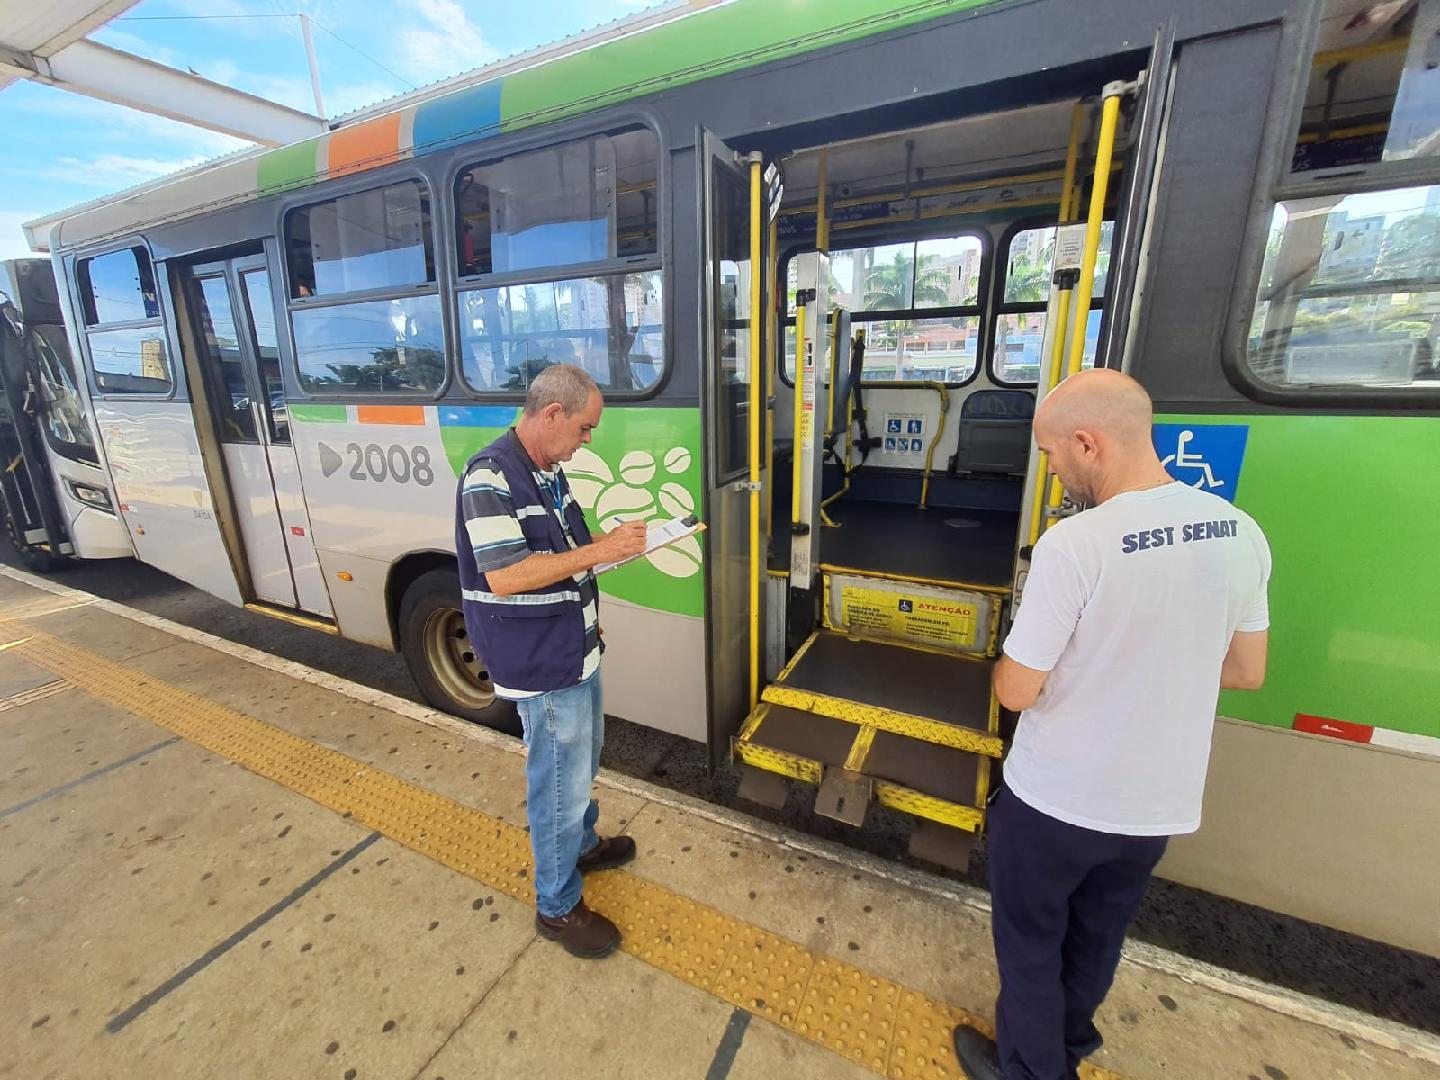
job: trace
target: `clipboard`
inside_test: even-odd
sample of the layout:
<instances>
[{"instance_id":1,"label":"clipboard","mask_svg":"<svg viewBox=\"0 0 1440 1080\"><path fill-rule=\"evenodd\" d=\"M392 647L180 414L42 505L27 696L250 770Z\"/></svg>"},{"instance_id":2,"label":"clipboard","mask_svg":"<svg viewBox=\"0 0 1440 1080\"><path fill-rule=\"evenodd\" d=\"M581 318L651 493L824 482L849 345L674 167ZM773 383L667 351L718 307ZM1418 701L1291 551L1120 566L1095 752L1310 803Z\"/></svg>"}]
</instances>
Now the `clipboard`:
<instances>
[{"instance_id":1,"label":"clipboard","mask_svg":"<svg viewBox=\"0 0 1440 1080\"><path fill-rule=\"evenodd\" d=\"M683 518L677 518L648 526L646 546L644 551L620 561L596 565L593 572L597 575L602 574L644 557L654 551L674 543L686 537L696 535L706 529L706 525L693 514Z\"/></svg>"}]
</instances>

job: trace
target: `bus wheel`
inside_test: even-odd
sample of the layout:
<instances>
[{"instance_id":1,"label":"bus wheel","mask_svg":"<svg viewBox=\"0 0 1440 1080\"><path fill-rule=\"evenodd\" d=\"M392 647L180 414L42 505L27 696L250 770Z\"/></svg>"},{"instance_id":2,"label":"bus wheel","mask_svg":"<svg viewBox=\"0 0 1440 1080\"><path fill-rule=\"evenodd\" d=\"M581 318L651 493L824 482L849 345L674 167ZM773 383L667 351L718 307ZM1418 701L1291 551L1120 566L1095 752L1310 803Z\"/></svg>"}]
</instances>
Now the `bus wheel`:
<instances>
[{"instance_id":1,"label":"bus wheel","mask_svg":"<svg viewBox=\"0 0 1440 1080\"><path fill-rule=\"evenodd\" d=\"M520 720L513 703L497 697L483 662L468 637L460 608L461 589L457 571L442 568L429 571L414 581L405 592L400 605L399 630L401 649L415 682L428 702L441 710L512 735L521 734Z\"/></svg>"},{"instance_id":2,"label":"bus wheel","mask_svg":"<svg viewBox=\"0 0 1440 1080\"><path fill-rule=\"evenodd\" d=\"M51 553L47 546L26 543L23 538L17 523L7 508L0 501L0 514L3 514L6 537L19 556L20 560L27 569L37 573L52 573L68 567L68 560Z\"/></svg>"}]
</instances>

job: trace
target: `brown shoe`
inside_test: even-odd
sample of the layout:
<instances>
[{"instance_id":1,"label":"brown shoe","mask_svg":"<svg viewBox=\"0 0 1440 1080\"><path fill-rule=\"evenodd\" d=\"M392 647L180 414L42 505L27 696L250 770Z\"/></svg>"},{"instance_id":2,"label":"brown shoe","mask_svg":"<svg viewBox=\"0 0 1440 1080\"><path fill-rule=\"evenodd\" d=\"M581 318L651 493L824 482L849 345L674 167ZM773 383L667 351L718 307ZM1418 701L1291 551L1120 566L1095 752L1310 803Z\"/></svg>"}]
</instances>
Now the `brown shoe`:
<instances>
[{"instance_id":1,"label":"brown shoe","mask_svg":"<svg viewBox=\"0 0 1440 1080\"><path fill-rule=\"evenodd\" d=\"M636 845L634 840L627 836L601 838L597 845L577 860L577 868L582 874L620 866L631 861L636 853Z\"/></svg>"},{"instance_id":2,"label":"brown shoe","mask_svg":"<svg viewBox=\"0 0 1440 1080\"><path fill-rule=\"evenodd\" d=\"M548 940L557 941L573 956L586 959L597 959L607 956L619 946L621 938L618 928L603 916L587 908L582 899L564 917L550 919L537 912L535 922L537 932Z\"/></svg>"}]
</instances>

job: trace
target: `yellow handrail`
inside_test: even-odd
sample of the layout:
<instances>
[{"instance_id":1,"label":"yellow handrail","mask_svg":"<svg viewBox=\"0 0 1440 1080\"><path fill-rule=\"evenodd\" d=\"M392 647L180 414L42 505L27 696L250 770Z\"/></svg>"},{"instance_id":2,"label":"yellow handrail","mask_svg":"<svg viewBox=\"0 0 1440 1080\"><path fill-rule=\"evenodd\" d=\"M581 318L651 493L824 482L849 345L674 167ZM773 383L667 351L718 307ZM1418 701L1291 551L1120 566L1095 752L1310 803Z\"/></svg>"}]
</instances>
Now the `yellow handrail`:
<instances>
[{"instance_id":1,"label":"yellow handrail","mask_svg":"<svg viewBox=\"0 0 1440 1080\"><path fill-rule=\"evenodd\" d=\"M1101 124L1096 151L1096 161L1079 278L1071 304L1072 320L1066 376L1076 374L1083 364L1086 333L1094 282L1115 138L1123 89L1106 95L1103 103ZM1058 478L1052 478L1048 502L1052 510L1059 508L1064 496Z\"/></svg>"},{"instance_id":2,"label":"yellow handrail","mask_svg":"<svg viewBox=\"0 0 1440 1080\"><path fill-rule=\"evenodd\" d=\"M844 453L840 460L841 466L842 483L839 489L821 502L822 515L828 506L847 494L850 488L850 457L853 451L854 396L852 387L845 400L845 434ZM858 345L863 348L865 341L865 332L862 328L857 330L852 338L852 350ZM826 523L839 528L841 523L831 521L826 517Z\"/></svg>"},{"instance_id":3,"label":"yellow handrail","mask_svg":"<svg viewBox=\"0 0 1440 1080\"><path fill-rule=\"evenodd\" d=\"M1068 224L1074 209L1072 202L1075 175L1077 168L1080 137L1087 111L1084 102L1077 102L1072 110L1070 134L1063 178L1058 220L1060 224ZM1069 284L1060 286L1055 322L1052 328L1052 344L1047 388L1053 390L1058 383L1065 346L1071 288ZM1038 541L1042 526L1048 475L1048 456L1043 450L1037 454L1038 472L1035 482L1028 543L1033 547Z\"/></svg>"},{"instance_id":4,"label":"yellow handrail","mask_svg":"<svg viewBox=\"0 0 1440 1080\"><path fill-rule=\"evenodd\" d=\"M770 345L770 360L765 363L763 397L766 419L765 458L763 473L767 487L762 503L762 536L768 540L773 530L773 495L775 426L773 382L782 362L784 344L778 321L777 305L774 301L779 294L778 283L778 219L772 218L769 225L768 242L767 274L765 339Z\"/></svg>"},{"instance_id":5,"label":"yellow handrail","mask_svg":"<svg viewBox=\"0 0 1440 1080\"><path fill-rule=\"evenodd\" d=\"M932 381L886 380L884 381L866 381L863 385L868 389L926 389L938 391L941 400L939 421L927 451L926 462L922 478L922 490L918 508L927 509L929 481L932 474L934 453L943 437L945 421L950 405L949 388L942 382Z\"/></svg>"},{"instance_id":6,"label":"yellow handrail","mask_svg":"<svg viewBox=\"0 0 1440 1080\"><path fill-rule=\"evenodd\" d=\"M763 192L761 163L757 160L751 162L750 247L750 283L748 401L749 528L749 704L752 710L758 702L759 691L761 556L760 527L761 505L760 421L762 366L761 356L762 300L762 252L761 239Z\"/></svg>"}]
</instances>

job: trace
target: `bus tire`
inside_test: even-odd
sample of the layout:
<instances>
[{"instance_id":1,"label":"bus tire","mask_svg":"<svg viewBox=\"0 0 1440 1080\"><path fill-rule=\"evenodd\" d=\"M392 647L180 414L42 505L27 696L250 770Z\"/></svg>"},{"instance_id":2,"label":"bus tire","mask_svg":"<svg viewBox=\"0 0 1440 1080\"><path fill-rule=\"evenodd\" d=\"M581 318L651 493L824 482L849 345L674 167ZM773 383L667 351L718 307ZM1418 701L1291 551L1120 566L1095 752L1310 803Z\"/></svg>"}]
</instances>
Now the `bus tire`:
<instances>
[{"instance_id":1,"label":"bus tire","mask_svg":"<svg viewBox=\"0 0 1440 1080\"><path fill-rule=\"evenodd\" d=\"M65 569L69 564L69 560L53 554L47 547L25 543L21 535L18 525L7 507L0 501L0 513L3 513L5 534L25 568L32 572L45 574L52 573Z\"/></svg>"},{"instance_id":2,"label":"bus tire","mask_svg":"<svg viewBox=\"0 0 1440 1080\"><path fill-rule=\"evenodd\" d=\"M521 735L521 723L514 703L496 696L483 663L469 642L460 606L461 588L457 570L438 567L419 576L405 591L400 604L398 626L400 648L414 680L427 702L441 710L510 735Z\"/></svg>"}]
</instances>

